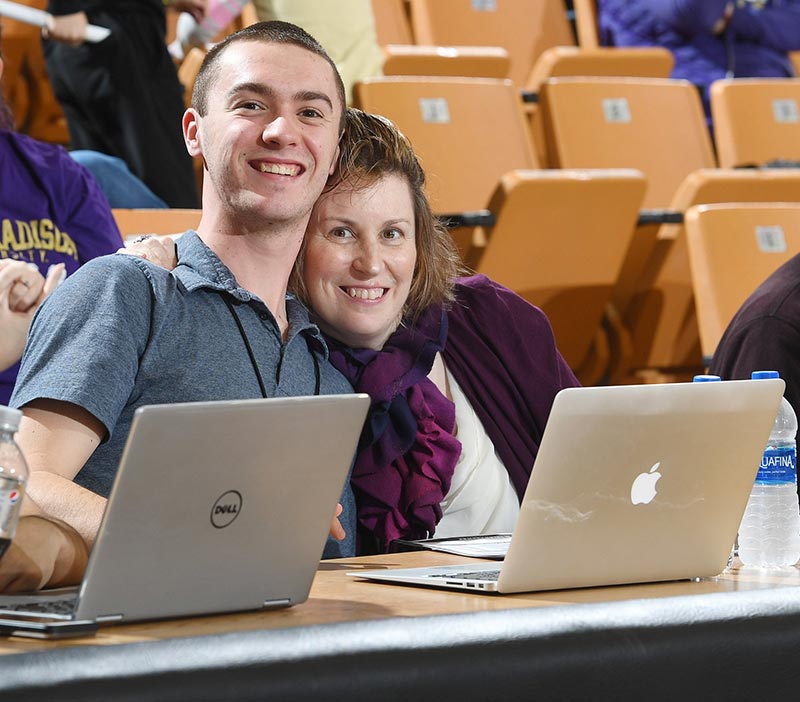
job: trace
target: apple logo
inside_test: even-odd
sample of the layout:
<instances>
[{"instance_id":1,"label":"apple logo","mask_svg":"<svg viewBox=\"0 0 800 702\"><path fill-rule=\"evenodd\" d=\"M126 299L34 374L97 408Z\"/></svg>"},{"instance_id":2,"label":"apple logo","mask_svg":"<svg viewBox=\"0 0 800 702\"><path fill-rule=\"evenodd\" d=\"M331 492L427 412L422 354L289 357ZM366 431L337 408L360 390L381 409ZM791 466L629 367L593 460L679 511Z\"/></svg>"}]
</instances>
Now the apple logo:
<instances>
[{"instance_id":1,"label":"apple logo","mask_svg":"<svg viewBox=\"0 0 800 702\"><path fill-rule=\"evenodd\" d=\"M652 467L649 472L639 474L635 479L631 487L631 500L632 504L649 504L654 498L657 491L656 484L662 476L658 471L661 462L656 462Z\"/></svg>"}]
</instances>

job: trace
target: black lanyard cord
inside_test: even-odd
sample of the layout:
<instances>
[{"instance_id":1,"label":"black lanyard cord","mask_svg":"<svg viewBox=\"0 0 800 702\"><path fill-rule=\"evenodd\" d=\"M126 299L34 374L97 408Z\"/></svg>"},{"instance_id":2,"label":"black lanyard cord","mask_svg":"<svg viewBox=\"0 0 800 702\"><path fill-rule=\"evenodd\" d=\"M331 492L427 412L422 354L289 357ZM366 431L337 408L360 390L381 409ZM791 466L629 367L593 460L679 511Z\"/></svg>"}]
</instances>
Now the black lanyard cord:
<instances>
[{"instance_id":1,"label":"black lanyard cord","mask_svg":"<svg viewBox=\"0 0 800 702\"><path fill-rule=\"evenodd\" d=\"M236 323L238 329L243 341L258 382L262 397L266 398L268 397L266 389L260 369L251 345L240 318L235 310L233 305L225 293L220 294ZM321 387L321 372L318 357L312 350L311 353L314 364L315 372L315 387L314 396L319 395ZM278 377L280 377L280 365L278 371Z\"/></svg>"}]
</instances>

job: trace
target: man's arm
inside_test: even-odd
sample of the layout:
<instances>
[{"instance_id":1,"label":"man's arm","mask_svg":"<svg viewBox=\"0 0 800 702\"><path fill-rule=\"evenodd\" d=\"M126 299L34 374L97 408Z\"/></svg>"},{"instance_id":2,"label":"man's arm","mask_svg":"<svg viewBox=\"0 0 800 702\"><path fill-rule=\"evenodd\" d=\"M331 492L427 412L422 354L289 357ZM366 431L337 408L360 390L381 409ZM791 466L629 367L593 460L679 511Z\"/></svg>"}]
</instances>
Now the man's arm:
<instances>
[{"instance_id":1,"label":"man's arm","mask_svg":"<svg viewBox=\"0 0 800 702\"><path fill-rule=\"evenodd\" d=\"M77 405L62 401L39 399L26 404L22 409L24 416L16 439L26 457L30 470L27 492L46 514L63 521L77 531L89 547L93 544L107 501L98 495L76 484L72 481L97 447L105 434L105 426L90 413Z\"/></svg>"}]
</instances>

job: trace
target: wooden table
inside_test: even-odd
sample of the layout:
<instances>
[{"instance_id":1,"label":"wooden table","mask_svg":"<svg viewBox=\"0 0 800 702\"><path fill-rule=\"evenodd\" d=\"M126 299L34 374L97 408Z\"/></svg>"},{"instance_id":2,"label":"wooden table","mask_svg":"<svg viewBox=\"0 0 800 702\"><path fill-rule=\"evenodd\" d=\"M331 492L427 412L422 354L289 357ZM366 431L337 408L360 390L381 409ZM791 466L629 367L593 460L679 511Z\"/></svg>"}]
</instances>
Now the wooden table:
<instances>
[{"instance_id":1,"label":"wooden table","mask_svg":"<svg viewBox=\"0 0 800 702\"><path fill-rule=\"evenodd\" d=\"M365 582L345 576L348 570L456 563L464 559L428 552L322 562L307 602L282 610L102 627L96 636L55 642L15 639L0 640L0 657L0 701L97 702L172 702L181 698L196 702L280 700L284 702L351 702L362 699L396 702L457 696L477 700L560 702L606 699L624 702L724 699L728 702L794 698L800 683L800 574L795 568L774 572L740 569L705 580L506 595L487 595Z\"/></svg>"},{"instance_id":2,"label":"wooden table","mask_svg":"<svg viewBox=\"0 0 800 702\"><path fill-rule=\"evenodd\" d=\"M505 595L481 594L368 582L345 576L346 572L367 569L422 566L468 562L472 560L446 554L422 552L322 561L307 602L286 609L100 627L96 636L55 641L42 641L13 637L0 640L0 654L22 653L61 647L120 644L234 632L289 628L332 623L449 614L673 597L800 586L800 569L792 568L779 571L764 571L746 568L735 568L717 577L695 581L683 581Z\"/></svg>"}]
</instances>

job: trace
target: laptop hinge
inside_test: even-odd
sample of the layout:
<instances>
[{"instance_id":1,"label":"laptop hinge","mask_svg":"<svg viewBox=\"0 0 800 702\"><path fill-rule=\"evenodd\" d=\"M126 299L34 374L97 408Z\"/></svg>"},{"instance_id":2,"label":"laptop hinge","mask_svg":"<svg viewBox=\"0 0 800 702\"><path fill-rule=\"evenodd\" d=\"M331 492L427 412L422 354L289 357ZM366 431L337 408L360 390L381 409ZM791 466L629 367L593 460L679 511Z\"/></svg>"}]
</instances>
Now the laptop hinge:
<instances>
[{"instance_id":1,"label":"laptop hinge","mask_svg":"<svg viewBox=\"0 0 800 702\"><path fill-rule=\"evenodd\" d=\"M270 609L274 608L285 607L291 605L291 600L287 598L283 598L285 599L268 600L263 603L262 607L265 609Z\"/></svg>"},{"instance_id":2,"label":"laptop hinge","mask_svg":"<svg viewBox=\"0 0 800 702\"><path fill-rule=\"evenodd\" d=\"M123 618L123 614L110 614L108 615L100 615L95 618L95 621L100 622L110 622L121 621Z\"/></svg>"}]
</instances>

